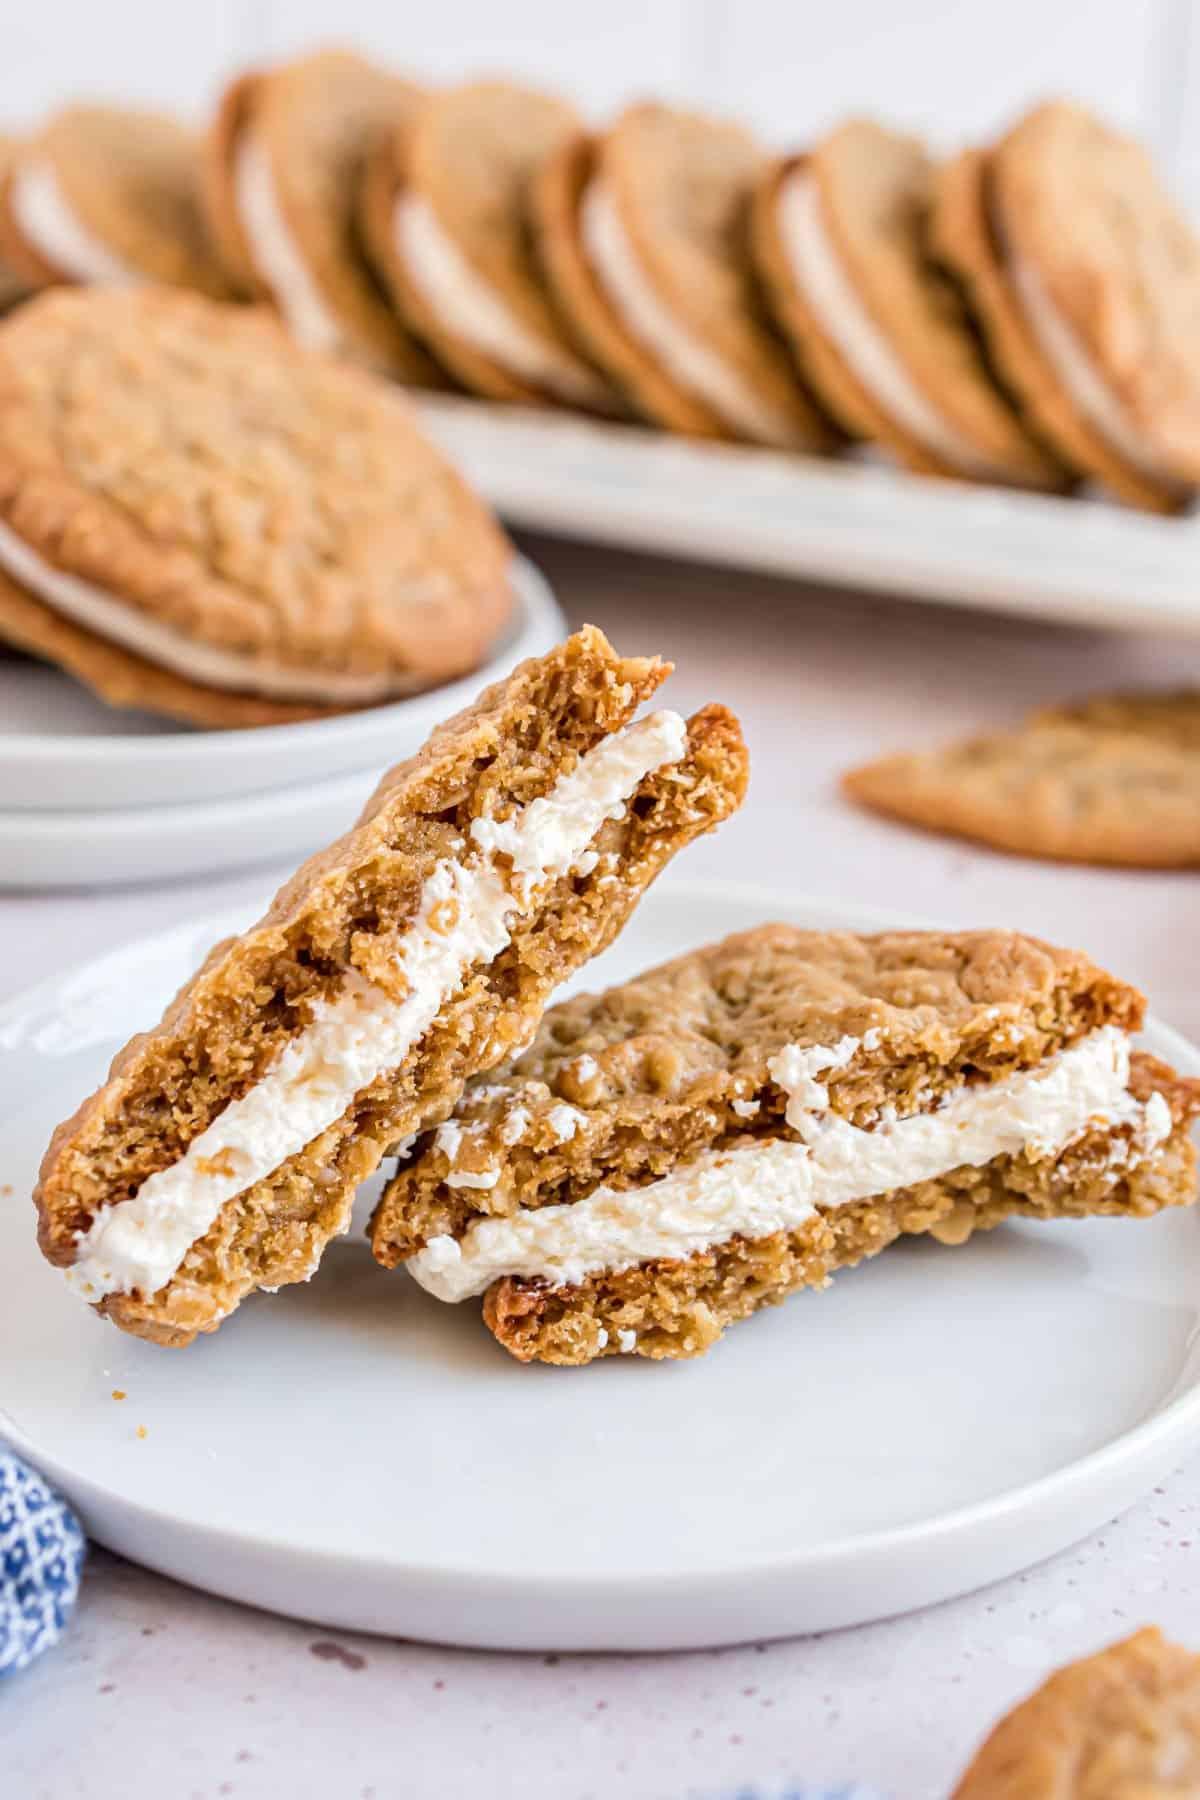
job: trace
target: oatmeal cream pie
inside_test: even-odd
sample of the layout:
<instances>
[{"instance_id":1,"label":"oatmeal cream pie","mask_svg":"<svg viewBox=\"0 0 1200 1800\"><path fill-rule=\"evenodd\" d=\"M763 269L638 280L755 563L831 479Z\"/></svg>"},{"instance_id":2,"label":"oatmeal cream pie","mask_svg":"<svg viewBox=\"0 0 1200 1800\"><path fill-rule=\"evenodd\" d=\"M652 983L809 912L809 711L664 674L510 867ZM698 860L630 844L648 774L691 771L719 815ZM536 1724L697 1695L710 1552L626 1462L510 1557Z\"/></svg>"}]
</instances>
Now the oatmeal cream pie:
<instances>
[{"instance_id":1,"label":"oatmeal cream pie","mask_svg":"<svg viewBox=\"0 0 1200 1800\"><path fill-rule=\"evenodd\" d=\"M420 110L380 142L370 163L361 196L362 231L373 260L396 305L449 371L469 390L499 400L534 403L549 400L601 412L613 412L617 401L605 381L576 351L548 299L529 242L525 200L533 170L578 124L572 109L554 97L499 82L472 83L427 98Z\"/></svg>"},{"instance_id":2,"label":"oatmeal cream pie","mask_svg":"<svg viewBox=\"0 0 1200 1800\"><path fill-rule=\"evenodd\" d=\"M808 931L776 923L688 954L609 992L566 1000L547 1012L530 1047L497 1072L467 1086L451 1117L419 1140L385 1192L372 1225L375 1255L390 1265L403 1259L420 1284L448 1302L483 1294L485 1323L516 1358L570 1364L622 1353L669 1359L703 1354L730 1324L881 1250L903 1233L931 1233L954 1245L1004 1219L1148 1214L1195 1197L1194 1157L1187 1126L1200 1105L1200 1087L1130 1046L1144 1009L1141 996L1078 954L1008 932L858 934Z\"/></svg>"},{"instance_id":3,"label":"oatmeal cream pie","mask_svg":"<svg viewBox=\"0 0 1200 1800\"><path fill-rule=\"evenodd\" d=\"M198 138L174 119L158 113L78 104L56 113L6 161L0 186L0 252L32 288L61 283L130 285L151 282L190 288L219 299L232 293L208 232L201 199L201 147Z\"/></svg>"},{"instance_id":4,"label":"oatmeal cream pie","mask_svg":"<svg viewBox=\"0 0 1200 1800\"><path fill-rule=\"evenodd\" d=\"M205 161L205 191L213 235L230 272L245 292L270 301L301 346L345 353L413 385L441 386L440 372L396 316L365 259L358 234L357 197L367 156L376 139L413 112L421 97L419 88L348 51L326 49L281 66L244 75L226 91L209 135Z\"/></svg>"},{"instance_id":5,"label":"oatmeal cream pie","mask_svg":"<svg viewBox=\"0 0 1200 1800\"><path fill-rule=\"evenodd\" d=\"M992 361L1039 432L1070 465L1138 507L1171 512L1186 504L1200 476L1200 239L1164 190L1145 149L1069 102L1058 101L1035 108L991 151L966 151L940 171L931 222L932 247L959 278L984 334Z\"/></svg>"},{"instance_id":6,"label":"oatmeal cream pie","mask_svg":"<svg viewBox=\"0 0 1200 1800\"><path fill-rule=\"evenodd\" d=\"M939 748L892 754L847 772L841 785L852 799L881 813L930 829L972 839L1013 853L1060 860L1147 867L1200 867L1200 690L1102 695L1038 710L1013 728L985 733Z\"/></svg>"},{"instance_id":7,"label":"oatmeal cream pie","mask_svg":"<svg viewBox=\"0 0 1200 1800\"><path fill-rule=\"evenodd\" d=\"M391 1146L450 1114L465 1079L515 1055L531 1039L550 991L616 936L641 894L677 850L735 810L746 786L746 755L735 718L711 705L686 722L671 710L634 716L670 671L661 661L622 658L588 626L544 658L531 660L434 733L421 752L387 773L354 830L300 868L256 927L216 949L155 1026L118 1053L106 1082L52 1138L36 1190L42 1249L80 1295L126 1330L172 1345L216 1328L249 1292L311 1277L328 1241L348 1228L353 1193Z\"/></svg>"},{"instance_id":8,"label":"oatmeal cream pie","mask_svg":"<svg viewBox=\"0 0 1200 1800\"><path fill-rule=\"evenodd\" d=\"M580 344L649 421L682 433L811 450L832 449L839 436L805 393L795 364L765 316L750 256L748 236L750 198L764 166L764 155L748 132L733 124L649 102L626 109L607 133L593 140L577 135L546 159L531 189L531 217L545 275Z\"/></svg>"},{"instance_id":9,"label":"oatmeal cream pie","mask_svg":"<svg viewBox=\"0 0 1200 1800\"><path fill-rule=\"evenodd\" d=\"M930 256L926 233L935 167L919 142L868 120L851 120L840 126L807 154L781 161L765 172L754 193L752 240L769 305L816 390L850 435L876 443L916 471L1037 488L1062 487L1066 473L1034 439L984 363L977 336L952 282Z\"/></svg>"},{"instance_id":10,"label":"oatmeal cream pie","mask_svg":"<svg viewBox=\"0 0 1200 1800\"><path fill-rule=\"evenodd\" d=\"M178 289L59 289L33 300L0 326L0 635L63 666L109 701L218 727L280 723L387 700L468 672L482 661L511 617L510 546L484 505L418 432L397 392L365 371L295 346L265 310L224 306Z\"/></svg>"},{"instance_id":11,"label":"oatmeal cream pie","mask_svg":"<svg viewBox=\"0 0 1200 1800\"><path fill-rule=\"evenodd\" d=\"M1095 1654L1059 1669L996 1726L955 1788L952 1800L1182 1800L1200 1793L1200 1657L1165 1639L1157 1627L1147 1627Z\"/></svg>"}]
</instances>

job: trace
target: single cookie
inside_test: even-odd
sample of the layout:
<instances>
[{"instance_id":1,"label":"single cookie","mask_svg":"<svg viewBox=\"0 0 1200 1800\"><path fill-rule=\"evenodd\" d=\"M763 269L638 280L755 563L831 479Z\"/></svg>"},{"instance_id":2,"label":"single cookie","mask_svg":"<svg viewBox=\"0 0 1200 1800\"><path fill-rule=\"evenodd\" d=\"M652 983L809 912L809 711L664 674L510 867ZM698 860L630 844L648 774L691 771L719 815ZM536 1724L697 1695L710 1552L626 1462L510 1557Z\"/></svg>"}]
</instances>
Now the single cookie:
<instances>
[{"instance_id":1,"label":"single cookie","mask_svg":"<svg viewBox=\"0 0 1200 1800\"><path fill-rule=\"evenodd\" d=\"M1146 1628L1094 1655L1060 1669L997 1725L954 1790L953 1800L1124 1800L1180 1800L1200 1792L1200 1657L1166 1640L1157 1628Z\"/></svg>"},{"instance_id":2,"label":"single cookie","mask_svg":"<svg viewBox=\"0 0 1200 1800\"><path fill-rule=\"evenodd\" d=\"M600 633L588 627L544 658L531 660L434 733L421 752L386 775L353 831L304 865L249 933L216 948L156 1026L117 1054L108 1081L53 1135L36 1191L42 1249L78 1293L126 1330L171 1345L216 1328L249 1292L309 1278L330 1238L348 1229L353 1194L390 1145L450 1113L466 1078L516 1053L531 1037L551 990L615 936L647 886L677 850L734 811L746 786L746 755L735 718L713 705L686 722L668 710L633 719L670 670L661 661L620 659Z\"/></svg>"},{"instance_id":3,"label":"single cookie","mask_svg":"<svg viewBox=\"0 0 1200 1800\"><path fill-rule=\"evenodd\" d=\"M110 284L164 283L194 289L213 298L228 298L233 291L209 235L201 201L201 145L194 135L169 116L114 107L74 106L56 114L7 161L0 182L0 250L29 286L38 288L57 283Z\"/></svg>"},{"instance_id":4,"label":"single cookie","mask_svg":"<svg viewBox=\"0 0 1200 1800\"><path fill-rule=\"evenodd\" d=\"M361 196L362 235L381 277L410 324L465 387L492 399L532 403L551 400L601 412L618 410L612 388L576 351L546 295L530 246L525 202L533 171L578 125L573 111L556 98L497 82L480 82L430 97L417 113L377 146Z\"/></svg>"},{"instance_id":5,"label":"single cookie","mask_svg":"<svg viewBox=\"0 0 1200 1800\"><path fill-rule=\"evenodd\" d=\"M918 141L862 119L842 124L805 156L786 159L765 172L755 191L751 238L773 315L826 405L851 435L877 443L912 470L1050 490L1068 485L1065 471L1035 440L983 361L977 336L952 283L930 256L926 234L935 167Z\"/></svg>"},{"instance_id":6,"label":"single cookie","mask_svg":"<svg viewBox=\"0 0 1200 1800\"><path fill-rule=\"evenodd\" d=\"M448 1302L485 1294L484 1320L514 1356L565 1364L626 1352L654 1358L700 1355L735 1321L883 1248L903 1232L931 1232L953 1244L1004 1219L1146 1214L1195 1197L1189 1121L1200 1108L1200 1085L1131 1050L1129 1035L1142 1022L1142 997L1083 957L1009 932L849 934L767 925L682 957L607 993L566 1000L547 1013L530 1048L503 1069L467 1086L451 1118L418 1142L385 1192L371 1226L375 1255L389 1265L403 1259L420 1284Z\"/></svg>"},{"instance_id":7,"label":"single cookie","mask_svg":"<svg viewBox=\"0 0 1200 1800\"><path fill-rule=\"evenodd\" d=\"M338 351L414 386L444 387L443 374L398 317L364 257L358 229L358 194L372 146L421 103L421 89L348 51L323 50L284 65L241 77L226 90L208 137L205 159L205 195L213 236L230 271L244 291L271 302L293 336L303 347Z\"/></svg>"},{"instance_id":8,"label":"single cookie","mask_svg":"<svg viewBox=\"0 0 1200 1800\"><path fill-rule=\"evenodd\" d=\"M547 279L580 342L646 418L673 431L812 450L831 450L841 438L804 391L797 368L766 318L750 256L748 238L750 198L764 165L763 152L739 126L653 103L628 108L605 134L593 140L577 137L544 163L531 193L532 221Z\"/></svg>"},{"instance_id":9,"label":"single cookie","mask_svg":"<svg viewBox=\"0 0 1200 1800\"><path fill-rule=\"evenodd\" d=\"M1102 696L1077 704L1041 709L1013 729L989 733L935 750L892 755L848 772L841 785L851 798L888 815L1021 854L1051 859L1151 867L1200 865L1200 692L1188 690L1170 694Z\"/></svg>"},{"instance_id":10,"label":"single cookie","mask_svg":"<svg viewBox=\"0 0 1200 1800\"><path fill-rule=\"evenodd\" d=\"M1163 190L1145 150L1071 103L1056 102L1036 107L991 152L967 151L941 171L931 221L931 243L962 283L996 365L1041 433L1069 464L1135 505L1158 511L1179 510L1200 478L1200 240Z\"/></svg>"},{"instance_id":11,"label":"single cookie","mask_svg":"<svg viewBox=\"0 0 1200 1800\"><path fill-rule=\"evenodd\" d=\"M114 702L148 707L203 724L264 724L375 703L467 673L482 661L511 616L510 545L484 506L417 430L397 393L365 372L295 346L267 313L215 303L177 289L58 289L23 306L0 329L0 634L61 663Z\"/></svg>"}]
</instances>

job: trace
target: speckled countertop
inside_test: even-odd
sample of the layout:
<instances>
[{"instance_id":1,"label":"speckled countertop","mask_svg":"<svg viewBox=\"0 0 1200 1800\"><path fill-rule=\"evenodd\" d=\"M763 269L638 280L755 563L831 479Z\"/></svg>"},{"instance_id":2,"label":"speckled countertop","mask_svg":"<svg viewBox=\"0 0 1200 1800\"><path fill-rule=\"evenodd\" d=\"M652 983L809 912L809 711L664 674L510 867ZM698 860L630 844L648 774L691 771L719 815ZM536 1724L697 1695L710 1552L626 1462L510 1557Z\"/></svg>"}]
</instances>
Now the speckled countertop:
<instances>
[{"instance_id":1,"label":"speckled countertop","mask_svg":"<svg viewBox=\"0 0 1200 1800\"><path fill-rule=\"evenodd\" d=\"M136 1800L168 1793L181 1799L456 1800L475 1791L530 1800L664 1800L807 1780L859 1778L903 1800L942 1797L986 1725L1051 1667L1153 1619L1200 1648L1200 1459L1099 1535L1018 1579L908 1618L816 1638L682 1656L524 1657L448 1650L330 1633L209 1599L97 1551L69 1641L0 1692L0 1794L7 1800ZM996 857L850 813L833 793L834 772L879 747L939 736L1089 687L1177 682L1200 673L1200 644L1046 627L801 589L797 586L542 542L531 545L575 619L593 618L626 650L663 649L680 665L668 697L679 709L720 697L742 714L754 759L752 799L740 817L688 855L689 874L789 884L811 894L877 903L884 888L899 912L959 924L1002 923L1077 942L1145 988L1161 1017L1200 1038L1200 966L1195 877L1060 869ZM265 887L276 870L235 879L120 892L0 897L0 995L16 991L64 950L69 961Z\"/></svg>"}]
</instances>

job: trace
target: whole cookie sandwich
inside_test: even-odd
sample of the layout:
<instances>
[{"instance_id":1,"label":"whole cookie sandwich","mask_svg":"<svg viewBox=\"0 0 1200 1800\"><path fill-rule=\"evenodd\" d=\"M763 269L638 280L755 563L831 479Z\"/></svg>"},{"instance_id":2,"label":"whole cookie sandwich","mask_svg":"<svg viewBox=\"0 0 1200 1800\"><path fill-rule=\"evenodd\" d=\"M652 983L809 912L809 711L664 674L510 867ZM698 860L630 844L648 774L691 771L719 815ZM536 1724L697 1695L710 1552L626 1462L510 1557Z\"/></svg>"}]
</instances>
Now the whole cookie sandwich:
<instances>
[{"instance_id":1,"label":"whole cookie sandwich","mask_svg":"<svg viewBox=\"0 0 1200 1800\"><path fill-rule=\"evenodd\" d=\"M545 161L532 190L532 220L546 277L579 342L647 419L677 432L812 450L832 448L838 436L804 391L794 362L766 319L749 251L749 203L765 157L747 132L730 123L652 103L631 107L598 139L576 135Z\"/></svg>"},{"instance_id":2,"label":"whole cookie sandwich","mask_svg":"<svg viewBox=\"0 0 1200 1800\"><path fill-rule=\"evenodd\" d=\"M1130 1047L1144 1010L1141 996L1085 958L1010 932L857 934L804 931L779 923L697 950L606 993L566 1000L547 1013L530 1048L501 1070L467 1086L451 1118L418 1141L385 1192L372 1225L374 1252L448 1302L483 1294L485 1323L516 1358L574 1364L617 1353L670 1359L703 1354L730 1324L884 1248L902 1233L931 1233L953 1244L1004 1219L1148 1214L1195 1197L1195 1168L1188 1123L1200 1107L1200 1087Z\"/></svg>"},{"instance_id":3,"label":"whole cookie sandwich","mask_svg":"<svg viewBox=\"0 0 1200 1800\"><path fill-rule=\"evenodd\" d=\"M222 305L174 288L58 289L29 302L0 327L0 635L63 666L113 704L141 707L204 725L238 726L280 723L384 701L471 671L485 657L511 615L510 547L488 510L416 428L395 390L362 370L297 347L265 311Z\"/></svg>"},{"instance_id":4,"label":"whole cookie sandwich","mask_svg":"<svg viewBox=\"0 0 1200 1800\"><path fill-rule=\"evenodd\" d=\"M1072 103L1057 101L1034 108L992 151L966 151L941 171L931 222L933 246L963 284L995 365L1039 431L1065 461L1137 506L1163 512L1182 508L1200 474L1200 240L1162 187L1146 151Z\"/></svg>"},{"instance_id":5,"label":"whole cookie sandwich","mask_svg":"<svg viewBox=\"0 0 1200 1800\"><path fill-rule=\"evenodd\" d=\"M232 293L208 232L201 201L201 147L195 136L170 116L124 108L74 105L54 115L5 161L0 197L0 251L30 287L60 283L107 284L168 283L220 298Z\"/></svg>"},{"instance_id":6,"label":"whole cookie sandwich","mask_svg":"<svg viewBox=\"0 0 1200 1800\"><path fill-rule=\"evenodd\" d=\"M327 49L272 69L244 75L226 91L208 138L205 192L213 233L227 267L244 291L271 302L295 339L305 347L343 352L415 385L441 385L438 370L397 317L363 256L356 216L358 190L369 151L378 138L411 114L421 97L417 87L348 51Z\"/></svg>"},{"instance_id":7,"label":"whole cookie sandwich","mask_svg":"<svg viewBox=\"0 0 1200 1800\"><path fill-rule=\"evenodd\" d=\"M847 772L843 790L857 802L894 818L1019 854L1058 860L1160 868L1200 866L1200 691L1183 690L1162 693L1097 695L1084 700L1040 709L1014 727L988 732L938 748L891 754Z\"/></svg>"},{"instance_id":8,"label":"whole cookie sandwich","mask_svg":"<svg viewBox=\"0 0 1200 1800\"><path fill-rule=\"evenodd\" d=\"M1035 440L985 364L975 331L950 280L930 256L927 230L935 167L918 141L867 120L851 120L834 131L805 155L778 162L764 174L755 192L752 241L773 314L823 401L851 435L876 443L915 471L1047 489L1065 485L1065 472Z\"/></svg>"},{"instance_id":9,"label":"whole cookie sandwich","mask_svg":"<svg viewBox=\"0 0 1200 1800\"><path fill-rule=\"evenodd\" d=\"M1095 1654L1059 1669L996 1726L953 1791L953 1800L1173 1800L1200 1792L1200 1657L1167 1640L1157 1627L1147 1627Z\"/></svg>"},{"instance_id":10,"label":"whole cookie sandwich","mask_svg":"<svg viewBox=\"0 0 1200 1800\"><path fill-rule=\"evenodd\" d=\"M107 1081L52 1138L36 1190L42 1250L79 1294L125 1330L171 1345L216 1328L250 1291L310 1278L330 1238L348 1229L353 1194L390 1146L449 1114L467 1078L518 1052L532 1035L550 991L616 935L642 892L680 847L717 824L741 802L747 762L736 719L716 705L686 721L668 709L634 717L670 670L658 660L620 658L599 632L587 627L546 657L532 660L437 730L418 754L387 773L354 830L299 869L257 926L216 949L155 1026L118 1053Z\"/></svg>"},{"instance_id":11,"label":"whole cookie sandwich","mask_svg":"<svg viewBox=\"0 0 1200 1800\"><path fill-rule=\"evenodd\" d=\"M379 142L369 166L361 198L362 235L381 278L404 317L464 387L485 397L518 402L552 401L603 412L615 410L614 396L599 374L578 355L549 301L529 246L525 199L533 170L577 125L574 113L562 101L538 92L492 81L475 83L427 97L420 109Z\"/></svg>"}]
</instances>

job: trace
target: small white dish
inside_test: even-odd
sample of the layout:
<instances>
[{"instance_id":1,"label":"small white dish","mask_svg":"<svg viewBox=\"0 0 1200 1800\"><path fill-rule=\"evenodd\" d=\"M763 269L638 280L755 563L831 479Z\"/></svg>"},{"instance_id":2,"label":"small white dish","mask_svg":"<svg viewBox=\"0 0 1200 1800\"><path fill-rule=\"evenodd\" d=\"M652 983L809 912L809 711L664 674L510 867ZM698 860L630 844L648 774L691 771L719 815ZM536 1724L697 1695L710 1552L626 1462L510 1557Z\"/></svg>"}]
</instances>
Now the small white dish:
<instances>
[{"instance_id":1,"label":"small white dish","mask_svg":"<svg viewBox=\"0 0 1200 1800\"><path fill-rule=\"evenodd\" d=\"M450 396L422 397L417 407L426 430L510 523L576 538L947 604L1088 625L1200 633L1200 512L1164 519L1101 498L1040 495L908 474L862 452L840 459L697 441L553 411L506 407Z\"/></svg>"},{"instance_id":2,"label":"small white dish","mask_svg":"<svg viewBox=\"0 0 1200 1800\"><path fill-rule=\"evenodd\" d=\"M642 1650L694 1647L839 1627L928 1604L1015 1572L1083 1537L1145 1492L1200 1441L1200 1227L1190 1211L1134 1222L1007 1226L957 1249L913 1241L735 1329L705 1360L677 1365L615 1360L578 1371L516 1365L484 1332L474 1307L448 1308L373 1263L360 1241L334 1245L312 1284L253 1299L211 1339L174 1353L123 1336L91 1315L37 1254L28 1195L49 1130L102 1075L119 1040L150 1021L216 938L248 921L218 916L118 951L0 1008L0 1258L6 1277L0 1320L0 1428L75 1501L93 1537L121 1553L214 1593L335 1626L503 1649ZM584 978L591 987L730 931L777 917L816 927L880 928L894 918L754 888L697 887L669 880L649 896L619 941ZM1145 1042L1188 1074L1200 1072L1200 1054L1157 1024Z\"/></svg>"},{"instance_id":3,"label":"small white dish","mask_svg":"<svg viewBox=\"0 0 1200 1800\"><path fill-rule=\"evenodd\" d=\"M470 702L483 687L507 674L525 657L546 653L565 633L563 616L546 581L532 564L520 557L515 564L516 611L510 628L485 666L460 680L398 702L317 721L252 730L196 731L151 715L110 708L65 673L37 662L0 658L0 815L15 813L179 806L319 782L369 769L382 770L416 748L436 724Z\"/></svg>"}]
</instances>

